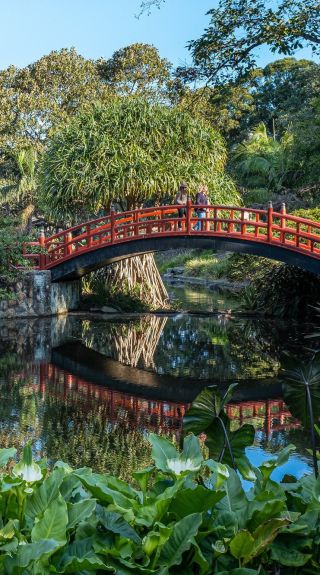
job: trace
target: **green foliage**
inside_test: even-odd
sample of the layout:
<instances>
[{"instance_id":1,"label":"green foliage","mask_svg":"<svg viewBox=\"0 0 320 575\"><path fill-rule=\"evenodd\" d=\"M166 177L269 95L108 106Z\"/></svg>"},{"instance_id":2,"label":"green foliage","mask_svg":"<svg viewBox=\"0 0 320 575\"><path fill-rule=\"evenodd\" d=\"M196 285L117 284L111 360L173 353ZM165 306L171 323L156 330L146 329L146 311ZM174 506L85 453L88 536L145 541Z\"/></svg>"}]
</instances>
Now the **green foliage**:
<instances>
[{"instance_id":1,"label":"green foliage","mask_svg":"<svg viewBox=\"0 0 320 575\"><path fill-rule=\"evenodd\" d=\"M320 81L320 67L318 63L303 59L299 60L287 57L268 64L260 74L256 74L254 80L253 95L256 108L248 120L251 126L263 121L267 126L269 133L281 138L285 132L292 129L295 125L302 111L311 110L313 98L319 89Z\"/></svg>"},{"instance_id":2,"label":"green foliage","mask_svg":"<svg viewBox=\"0 0 320 575\"><path fill-rule=\"evenodd\" d=\"M80 109L91 106L93 101L107 99L108 90L101 80L95 63L80 56L75 49L63 49L59 51L53 51L26 67L19 69L12 66L0 72L0 105L2 112L0 120L0 144L9 150L29 148L31 146L37 150L41 150L46 138L53 133L57 126L64 123Z\"/></svg>"},{"instance_id":3,"label":"green foliage","mask_svg":"<svg viewBox=\"0 0 320 575\"><path fill-rule=\"evenodd\" d=\"M40 575L50 573L101 573L159 575L187 574L208 575L212 573L241 575L268 574L290 575L298 569L301 574L313 573L319 562L319 481L310 475L299 479L291 478L291 483L274 483L271 473L286 462L292 449L290 445L277 456L254 469L253 483L249 492L245 492L235 471L228 466L202 456L198 439L193 435L187 435L181 453L166 439L151 434L154 465L133 475L139 482L138 488L113 476L94 473L89 468L73 469L61 461L57 462L50 473L42 463L40 476L31 478L17 477L3 470L0 476L0 573L4 575ZM0 450L0 465L5 465L16 453L11 448ZM30 445L24 449L23 465L40 467L30 459ZM215 413L222 406L215 406Z\"/></svg>"},{"instance_id":4,"label":"green foliage","mask_svg":"<svg viewBox=\"0 0 320 575\"><path fill-rule=\"evenodd\" d=\"M287 56L293 54L298 49L306 45L310 46L314 53L319 53L319 14L317 0L292 0L275 2L260 0L245 0L239 3L234 0L220 0L217 8L213 8L208 13L212 19L201 37L197 40L190 42L189 46L194 62L194 69L188 73L216 84L246 76L255 67L257 50L261 46L268 45L273 52L281 53Z\"/></svg>"},{"instance_id":5,"label":"green foliage","mask_svg":"<svg viewBox=\"0 0 320 575\"><path fill-rule=\"evenodd\" d=\"M320 210L319 206L314 208L303 208L296 210L293 211L293 215L318 222L320 222Z\"/></svg>"},{"instance_id":6,"label":"green foliage","mask_svg":"<svg viewBox=\"0 0 320 575\"><path fill-rule=\"evenodd\" d=\"M223 396L216 387L209 387L202 391L193 402L190 408L184 417L183 423L185 432L190 431L197 434L205 433L206 437L205 442L209 449L209 453L212 458L220 462L231 464L240 472L245 479L252 480L254 477L253 469L248 459L245 454L245 448L251 445L254 439L254 428L250 425L244 425L235 431L230 431L230 421L224 411L225 406L232 396L235 384L229 386Z\"/></svg>"},{"instance_id":7,"label":"green foliage","mask_svg":"<svg viewBox=\"0 0 320 575\"><path fill-rule=\"evenodd\" d=\"M242 193L243 200L244 206L251 206L255 204L266 205L268 204L268 202L273 200L274 196L273 192L269 189L265 188L251 188L249 189L244 189Z\"/></svg>"},{"instance_id":8,"label":"green foliage","mask_svg":"<svg viewBox=\"0 0 320 575\"><path fill-rule=\"evenodd\" d=\"M221 202L237 202L238 196L232 181L224 172L226 150L222 138L209 126L185 113L157 105L150 105L142 99L118 99L106 107L97 106L91 113L82 114L52 139L42 164L41 181L43 204L54 213L74 217L89 210L93 212L109 205L111 201L118 201L122 207L132 208L151 197L160 199L166 195L172 197L182 179L187 181L191 192L195 192L201 181L208 184L212 201Z\"/></svg>"},{"instance_id":9,"label":"green foliage","mask_svg":"<svg viewBox=\"0 0 320 575\"><path fill-rule=\"evenodd\" d=\"M125 287L123 285L120 292L119 289L114 289L106 284L106 278L102 275L96 274L92 274L88 277L83 278L82 283L82 302L85 307L104 306L109 306L124 312L141 312L148 311L149 309L148 305L141 300L139 296L140 290L139 284L136 284L134 293Z\"/></svg>"},{"instance_id":10,"label":"green foliage","mask_svg":"<svg viewBox=\"0 0 320 575\"><path fill-rule=\"evenodd\" d=\"M11 290L13 285L15 284L20 275L19 266L24 266L28 265L26 260L23 258L22 251L23 242L30 240L30 238L21 232L21 227L18 220L10 217L4 217L0 219L0 298L9 300L15 298Z\"/></svg>"},{"instance_id":11,"label":"green foliage","mask_svg":"<svg viewBox=\"0 0 320 575\"><path fill-rule=\"evenodd\" d=\"M115 52L110 59L106 61L102 60L98 61L98 69L104 83L119 96L142 96L147 99L153 101L161 101L166 95L167 87L170 77L171 64L166 59L162 59L154 46L148 44L134 43Z\"/></svg>"},{"instance_id":12,"label":"green foliage","mask_svg":"<svg viewBox=\"0 0 320 575\"><path fill-rule=\"evenodd\" d=\"M297 118L292 128L293 140L293 147L291 156L292 174L292 184L307 189L303 191L307 196L308 188L314 188L313 193L317 192L317 196L315 206L319 201L320 175L319 161L320 153L320 139L319 135L320 121L320 105L319 90L314 92L314 98L311 106L302 112Z\"/></svg>"},{"instance_id":13,"label":"green foliage","mask_svg":"<svg viewBox=\"0 0 320 575\"><path fill-rule=\"evenodd\" d=\"M266 188L275 192L280 191L286 179L289 167L288 160L288 152L292 143L290 137L287 133L280 142L268 136L265 124L260 123L252 132L249 138L237 146L233 152L231 162L232 170L237 176L239 183L246 188Z\"/></svg>"},{"instance_id":14,"label":"green foliage","mask_svg":"<svg viewBox=\"0 0 320 575\"><path fill-rule=\"evenodd\" d=\"M302 318L311 317L313 314L312 306L315 306L319 300L320 279L312 273L304 271L299 268L282 264L277 264L267 269L257 277L252 284L256 293L255 304L256 309L267 315L275 315L281 317L291 317Z\"/></svg>"}]
</instances>

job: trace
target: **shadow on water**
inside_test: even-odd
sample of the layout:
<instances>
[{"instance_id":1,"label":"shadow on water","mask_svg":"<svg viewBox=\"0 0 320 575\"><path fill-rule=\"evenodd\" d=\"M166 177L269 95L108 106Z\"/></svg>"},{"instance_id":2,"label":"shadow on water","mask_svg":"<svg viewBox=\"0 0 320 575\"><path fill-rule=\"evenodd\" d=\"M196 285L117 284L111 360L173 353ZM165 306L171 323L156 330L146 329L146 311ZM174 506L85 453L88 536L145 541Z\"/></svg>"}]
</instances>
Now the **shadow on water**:
<instances>
[{"instance_id":1,"label":"shadow on water","mask_svg":"<svg viewBox=\"0 0 320 575\"><path fill-rule=\"evenodd\" d=\"M53 459L62 458L74 465L88 465L100 470L107 470L122 477L128 477L133 469L148 464L150 456L147 434L149 430L180 438L182 417L199 391L214 383L222 389L232 382L238 381L239 385L226 409L233 430L245 423L255 425L255 444L247 450L249 457L255 464L286 443L293 443L298 447L288 464L288 472L293 467L300 473L309 468L309 437L301 425L301 418L290 407L291 397L280 378L284 357L306 359L308 354L301 344L314 327L257 319L245 319L224 314L208 317L197 317L186 314L178 314L172 317L150 315L128 319L94 318L76 316L10 323L0 326L0 428L1 446L12 444L20 445L29 437L33 440L37 453Z\"/></svg>"}]
</instances>

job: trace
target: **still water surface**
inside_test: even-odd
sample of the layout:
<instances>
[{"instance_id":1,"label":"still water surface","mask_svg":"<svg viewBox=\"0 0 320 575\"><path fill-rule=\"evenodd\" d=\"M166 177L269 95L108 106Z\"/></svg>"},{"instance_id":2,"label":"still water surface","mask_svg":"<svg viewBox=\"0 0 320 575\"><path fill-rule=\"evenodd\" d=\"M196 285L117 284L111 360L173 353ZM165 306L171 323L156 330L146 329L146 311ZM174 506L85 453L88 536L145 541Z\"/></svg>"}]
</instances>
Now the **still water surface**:
<instances>
[{"instance_id":1,"label":"still water surface","mask_svg":"<svg viewBox=\"0 0 320 575\"><path fill-rule=\"evenodd\" d=\"M150 452L146 434L151 430L179 440L182 418L195 396L206 386L214 384L223 389L230 383L239 382L227 411L233 430L244 423L255 425L256 433L254 445L247 450L251 461L257 464L288 443L294 443L297 448L283 471L299 475L310 469L311 459L306 450L310 445L304 394L283 381L282 370L291 362L303 364L310 359L313 340L305 338L315 331L315 326L238 316L232 313L224 313L225 303L221 295L221 313L205 316L183 313L166 316L147 315L115 320L104 316L90 317L71 315L67 317L10 323L0 325L0 446L22 445L26 438L32 438L37 455L46 455L50 460L63 459L76 466L86 465L128 478L133 469L149 464ZM199 290L195 289L185 304L188 309L199 309ZM315 404L316 418L320 407ZM207 291L204 298L212 297Z\"/></svg>"}]
</instances>

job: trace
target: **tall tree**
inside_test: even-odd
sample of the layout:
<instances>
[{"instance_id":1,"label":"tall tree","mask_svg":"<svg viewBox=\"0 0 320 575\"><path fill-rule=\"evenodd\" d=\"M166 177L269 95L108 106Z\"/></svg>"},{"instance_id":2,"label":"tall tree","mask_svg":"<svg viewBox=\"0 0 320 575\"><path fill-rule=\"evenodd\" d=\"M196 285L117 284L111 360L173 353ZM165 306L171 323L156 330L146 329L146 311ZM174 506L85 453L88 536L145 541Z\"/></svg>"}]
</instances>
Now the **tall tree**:
<instances>
[{"instance_id":1,"label":"tall tree","mask_svg":"<svg viewBox=\"0 0 320 575\"><path fill-rule=\"evenodd\" d=\"M320 53L320 13L318 0L281 0L277 2L270 0L220 0L218 7L207 12L211 18L210 24L200 38L189 43L189 48L193 57L195 66L199 76L214 83L222 83L245 75L256 66L257 48L266 45L275 53L290 55L294 54L296 50L308 45L316 55Z\"/></svg>"},{"instance_id":2,"label":"tall tree","mask_svg":"<svg viewBox=\"0 0 320 575\"><path fill-rule=\"evenodd\" d=\"M106 107L99 106L89 113L82 113L51 139L42 165L41 184L44 202L50 210L70 218L83 217L84 213L93 213L115 201L119 202L122 208L133 209L152 196L160 199L167 195L172 198L181 180L187 180L191 194L201 182L206 182L211 192L211 199L220 203L234 201L237 197L234 185L225 173L226 151L225 145L220 135L206 123L184 112L159 105L151 105L140 99L118 99Z\"/></svg>"},{"instance_id":3,"label":"tall tree","mask_svg":"<svg viewBox=\"0 0 320 575\"><path fill-rule=\"evenodd\" d=\"M167 87L170 77L171 64L168 60L161 58L157 49L152 45L140 43L135 43L121 49L117 50L109 60L99 60L98 67L102 79L111 90L122 96L134 96L142 97L155 101L160 101L166 97Z\"/></svg>"},{"instance_id":4,"label":"tall tree","mask_svg":"<svg viewBox=\"0 0 320 575\"><path fill-rule=\"evenodd\" d=\"M207 11L212 20L199 39L189 42L189 46L194 62L194 67L183 70L187 78L198 78L214 84L223 84L227 81L232 81L243 76L256 67L257 50L262 46L267 45L273 53L283 54L287 56L293 55L297 50L306 46L310 47L315 55L320 53L320 13L318 0L220 0L217 8ZM140 4L141 13L145 11L149 12L152 6L159 7L166 0L143 0Z\"/></svg>"},{"instance_id":5,"label":"tall tree","mask_svg":"<svg viewBox=\"0 0 320 575\"><path fill-rule=\"evenodd\" d=\"M268 64L257 77L252 92L254 98L256 110L250 115L249 124L254 125L262 121L266 124L270 133L277 137L281 137L297 120L297 116L299 116L312 108L312 101L320 89L320 66L315 62L308 60L297 60L293 58L285 58Z\"/></svg>"},{"instance_id":6,"label":"tall tree","mask_svg":"<svg viewBox=\"0 0 320 575\"><path fill-rule=\"evenodd\" d=\"M19 69L12 66L0 72L0 107L2 111L0 118L0 149L35 146L37 150L41 148L47 136L52 134L57 126L64 123L81 109L92 105L93 101L109 99L109 91L100 79L96 65L93 61L85 59L74 50L63 49L51 53L23 69Z\"/></svg>"},{"instance_id":7,"label":"tall tree","mask_svg":"<svg viewBox=\"0 0 320 575\"><path fill-rule=\"evenodd\" d=\"M89 113L83 113L53 138L44 157L41 173L41 184L43 203L51 213L73 220L77 218L87 218L98 210L109 206L111 201L116 202L123 208L131 209L138 207L149 198L161 200L167 195L172 200L181 180L188 181L190 192L196 191L200 183L206 182L211 192L211 199L221 203L238 201L238 196L234 184L224 171L226 151L222 137L200 119L191 117L187 113L159 105L151 105L139 98L119 98L106 107L97 107ZM142 290L148 297L148 302L156 306L163 304L166 294L152 255L145 255L143 262L137 257L114 265L113 273L108 275L109 285L130 288L134 278L139 278L139 283L146 287ZM154 277L154 283L149 281L149 277ZM122 279L127 277L127 287Z\"/></svg>"},{"instance_id":8,"label":"tall tree","mask_svg":"<svg viewBox=\"0 0 320 575\"><path fill-rule=\"evenodd\" d=\"M211 87L207 86L196 89L192 89L188 86L177 76L171 84L169 92L171 104L176 106L180 109L187 111L189 114L199 116L220 132L226 138L227 142L231 144L245 136L246 128L250 116L256 112L255 96L252 90L252 86L251 81L241 82L234 84L229 83L222 86Z\"/></svg>"}]
</instances>

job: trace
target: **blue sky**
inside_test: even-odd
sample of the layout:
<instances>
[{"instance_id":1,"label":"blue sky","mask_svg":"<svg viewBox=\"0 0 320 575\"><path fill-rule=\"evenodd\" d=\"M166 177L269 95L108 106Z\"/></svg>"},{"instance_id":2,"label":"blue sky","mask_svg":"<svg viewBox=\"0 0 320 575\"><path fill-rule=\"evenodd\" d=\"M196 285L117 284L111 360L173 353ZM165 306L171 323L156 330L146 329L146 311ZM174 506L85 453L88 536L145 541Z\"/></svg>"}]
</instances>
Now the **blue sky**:
<instances>
[{"instance_id":1,"label":"blue sky","mask_svg":"<svg viewBox=\"0 0 320 575\"><path fill-rule=\"evenodd\" d=\"M1 14L0 58L0 70L12 64L21 68L53 50L58 50L64 47L75 47L79 53L88 58L110 57L115 50L135 42L152 43L159 49L161 56L168 58L175 65L191 62L186 47L187 41L199 37L209 21L209 17L204 14L217 4L217 0L167 0L160 10L154 9L150 16L144 15L138 20L135 16L139 10L140 0L9 0L0 0ZM259 64L263 65L276 58L263 48L259 55ZM298 56L311 57L310 51L305 50Z\"/></svg>"}]
</instances>

